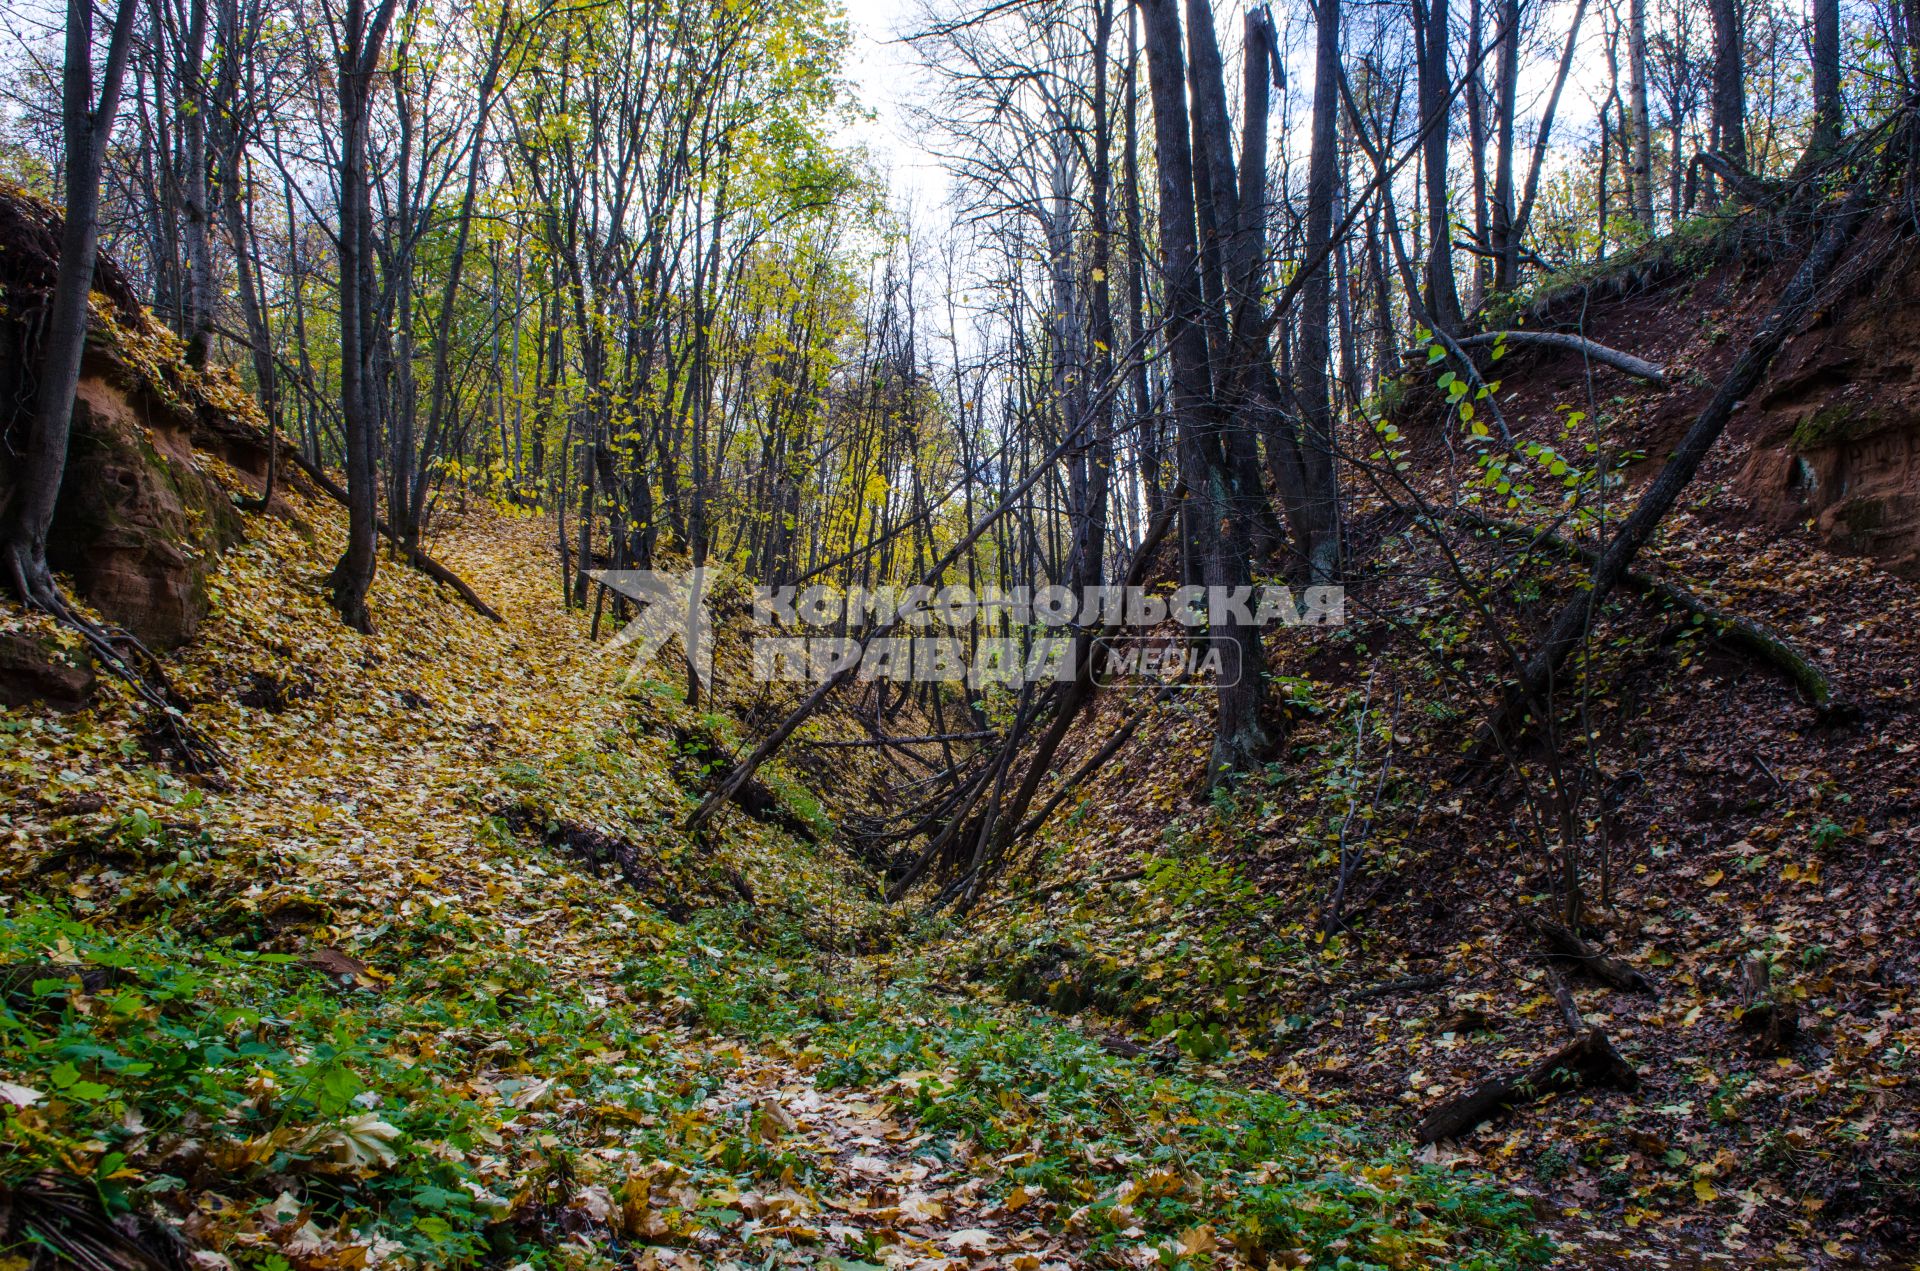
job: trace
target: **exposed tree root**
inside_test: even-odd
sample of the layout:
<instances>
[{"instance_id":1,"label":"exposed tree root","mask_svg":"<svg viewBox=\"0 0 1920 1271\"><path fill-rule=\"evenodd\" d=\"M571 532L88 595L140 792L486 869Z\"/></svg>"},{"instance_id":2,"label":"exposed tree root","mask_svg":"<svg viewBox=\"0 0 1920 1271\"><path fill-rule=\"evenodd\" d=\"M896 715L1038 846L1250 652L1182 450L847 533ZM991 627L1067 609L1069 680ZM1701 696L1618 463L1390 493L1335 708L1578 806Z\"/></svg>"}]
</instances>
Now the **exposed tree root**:
<instances>
[{"instance_id":1,"label":"exposed tree root","mask_svg":"<svg viewBox=\"0 0 1920 1271\"><path fill-rule=\"evenodd\" d=\"M135 636L121 628L96 623L76 612L46 571L28 567L18 546L8 549L8 572L17 595L30 608L39 610L80 635L101 665L128 685L150 709L149 728L162 747L192 772L212 776L221 773L228 756L213 740L185 719L185 705L173 687L161 660Z\"/></svg>"}]
</instances>

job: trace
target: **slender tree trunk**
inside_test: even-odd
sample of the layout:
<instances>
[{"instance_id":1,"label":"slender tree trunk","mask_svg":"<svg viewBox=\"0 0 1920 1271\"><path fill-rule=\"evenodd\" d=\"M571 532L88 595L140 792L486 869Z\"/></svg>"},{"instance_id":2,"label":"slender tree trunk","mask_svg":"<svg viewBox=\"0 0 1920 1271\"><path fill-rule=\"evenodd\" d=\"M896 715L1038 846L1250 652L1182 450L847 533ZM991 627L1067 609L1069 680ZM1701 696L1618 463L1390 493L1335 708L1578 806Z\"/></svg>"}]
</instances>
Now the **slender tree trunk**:
<instances>
[{"instance_id":1,"label":"slender tree trunk","mask_svg":"<svg viewBox=\"0 0 1920 1271\"><path fill-rule=\"evenodd\" d=\"M1304 252L1305 260L1321 261L1300 291L1298 384L1303 422L1303 445L1310 499L1314 502L1313 535L1308 558L1310 576L1316 584L1331 581L1339 572L1338 504L1333 469L1335 412L1329 383L1331 262L1326 259L1332 236L1337 177L1340 61L1340 0L1319 0Z\"/></svg>"},{"instance_id":2,"label":"slender tree trunk","mask_svg":"<svg viewBox=\"0 0 1920 1271\"><path fill-rule=\"evenodd\" d=\"M1074 585L1084 589L1103 583L1108 521L1108 500L1113 460L1113 393L1109 387L1116 339L1112 312L1111 281L1113 231L1111 201L1111 114L1108 79L1108 53L1115 0L1097 0L1093 69L1094 140L1090 178L1092 205L1089 332L1092 345L1092 383L1100 387L1086 460L1087 487L1080 533L1074 549Z\"/></svg>"},{"instance_id":3,"label":"slender tree trunk","mask_svg":"<svg viewBox=\"0 0 1920 1271\"><path fill-rule=\"evenodd\" d=\"M214 286L211 250L208 136L208 116L215 107L206 91L204 68L209 17L207 0L192 0L189 9L187 40L182 59L183 74L179 86L184 170L181 176L182 244L186 261L186 288L183 329L188 365L204 368L210 348L214 318Z\"/></svg>"},{"instance_id":4,"label":"slender tree trunk","mask_svg":"<svg viewBox=\"0 0 1920 1271\"><path fill-rule=\"evenodd\" d=\"M1448 174L1451 133L1449 122L1439 117L1449 113L1451 100L1448 55L1450 37L1448 0L1413 0L1419 58L1418 75L1422 125L1426 129L1423 152L1426 175L1428 254L1426 271L1427 307L1436 325L1451 334L1461 330L1463 318L1453 267L1451 214L1448 193Z\"/></svg>"},{"instance_id":5,"label":"slender tree trunk","mask_svg":"<svg viewBox=\"0 0 1920 1271\"><path fill-rule=\"evenodd\" d=\"M1626 140L1631 176L1631 197L1633 214L1644 230L1650 233L1654 227L1653 184L1651 166L1651 125L1648 102L1646 0L1630 0L1628 29L1629 103L1630 121Z\"/></svg>"},{"instance_id":6,"label":"slender tree trunk","mask_svg":"<svg viewBox=\"0 0 1920 1271\"><path fill-rule=\"evenodd\" d=\"M1708 0L1714 39L1714 58L1712 108L1713 146L1740 169L1748 167L1745 130L1744 41L1739 0Z\"/></svg>"},{"instance_id":7,"label":"slender tree trunk","mask_svg":"<svg viewBox=\"0 0 1920 1271\"><path fill-rule=\"evenodd\" d=\"M24 602L58 613L66 612L47 562L47 543L65 468L74 402L81 370L89 316L89 301L97 253L101 169L118 105L127 63L137 0L120 0L96 97L93 70L93 10L91 0L68 0L62 103L66 162L66 208L32 418L1 543L10 582Z\"/></svg>"},{"instance_id":8,"label":"slender tree trunk","mask_svg":"<svg viewBox=\"0 0 1920 1271\"><path fill-rule=\"evenodd\" d=\"M1468 23L1468 75L1465 87L1470 175L1472 184L1473 232L1476 245L1484 249L1490 241L1490 216L1487 168L1487 144L1491 130L1486 117L1488 104L1481 70L1484 48L1485 0L1470 0ZM1471 260L1471 288L1468 300L1468 311L1478 313L1483 305L1491 280L1490 259L1476 251Z\"/></svg>"},{"instance_id":9,"label":"slender tree trunk","mask_svg":"<svg viewBox=\"0 0 1920 1271\"><path fill-rule=\"evenodd\" d=\"M372 276L372 214L368 167L368 136L373 79L396 0L384 0L369 18L365 0L349 0L336 47L340 120L340 333L342 356L342 416L344 424L349 513L348 546L329 577L332 601L347 626L371 633L372 621L367 602L377 564L379 411L376 401L376 348Z\"/></svg>"},{"instance_id":10,"label":"slender tree trunk","mask_svg":"<svg viewBox=\"0 0 1920 1271\"><path fill-rule=\"evenodd\" d=\"M1809 154L1818 158L1829 154L1839 144L1842 122L1841 80L1840 76L1841 32L1838 0L1811 0L1812 16L1812 91L1814 106L1813 130L1807 148Z\"/></svg>"},{"instance_id":11,"label":"slender tree trunk","mask_svg":"<svg viewBox=\"0 0 1920 1271\"><path fill-rule=\"evenodd\" d=\"M1123 176L1127 230L1129 335L1136 341L1144 340L1146 331L1145 304L1145 250L1140 204L1137 89L1139 54L1136 8L1128 4L1128 58L1125 82L1127 86L1123 149ZM1160 474L1162 463L1160 429L1153 411L1151 386L1144 349L1135 351L1130 360L1133 407L1148 514L1158 513L1165 492Z\"/></svg>"},{"instance_id":12,"label":"slender tree trunk","mask_svg":"<svg viewBox=\"0 0 1920 1271\"><path fill-rule=\"evenodd\" d=\"M1520 9L1518 0L1500 0L1498 11L1502 42L1496 58L1495 127L1495 166L1488 246L1493 253L1494 287L1499 293L1511 290L1517 282L1517 259L1514 152L1518 86Z\"/></svg>"}]
</instances>

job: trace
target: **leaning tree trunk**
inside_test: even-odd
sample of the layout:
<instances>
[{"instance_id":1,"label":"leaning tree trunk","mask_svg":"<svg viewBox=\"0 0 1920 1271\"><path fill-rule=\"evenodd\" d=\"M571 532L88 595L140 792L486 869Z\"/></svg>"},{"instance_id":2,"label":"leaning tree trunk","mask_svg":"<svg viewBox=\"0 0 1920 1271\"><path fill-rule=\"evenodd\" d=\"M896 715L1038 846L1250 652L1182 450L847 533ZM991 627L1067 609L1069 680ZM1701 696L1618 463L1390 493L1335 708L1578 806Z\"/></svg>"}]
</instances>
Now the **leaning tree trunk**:
<instances>
[{"instance_id":1,"label":"leaning tree trunk","mask_svg":"<svg viewBox=\"0 0 1920 1271\"><path fill-rule=\"evenodd\" d=\"M1633 561L1677 501L1738 406L1754 389L1784 342L1801 321L1860 223L1878 185L1877 172L1870 170L1859 176L1840 208L1834 211L1782 296L1718 386L1714 394L1594 565L1589 582L1560 613L1513 685L1509 687L1486 732L1489 737L1509 730L1530 710L1541 718L1550 707L1550 688L1556 672L1581 641L1601 603L1627 573Z\"/></svg>"},{"instance_id":2,"label":"leaning tree trunk","mask_svg":"<svg viewBox=\"0 0 1920 1271\"><path fill-rule=\"evenodd\" d=\"M117 108L131 41L135 0L121 0L110 38L97 101L93 84L93 13L91 0L69 0L63 85L63 129L67 151L65 215L33 415L16 479L16 490L0 544L10 581L24 602L58 613L66 611L47 562L47 543L65 467L74 401L80 374L89 317L89 300L97 253L101 167Z\"/></svg>"}]
</instances>

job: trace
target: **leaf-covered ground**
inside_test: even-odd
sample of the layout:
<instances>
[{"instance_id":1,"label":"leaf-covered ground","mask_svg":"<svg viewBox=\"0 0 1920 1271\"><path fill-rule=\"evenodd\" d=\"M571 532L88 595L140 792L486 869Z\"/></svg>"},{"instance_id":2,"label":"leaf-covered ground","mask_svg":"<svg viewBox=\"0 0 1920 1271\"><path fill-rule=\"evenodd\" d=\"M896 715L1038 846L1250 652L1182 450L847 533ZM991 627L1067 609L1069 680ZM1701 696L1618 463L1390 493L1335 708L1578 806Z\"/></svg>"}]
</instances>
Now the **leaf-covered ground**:
<instances>
[{"instance_id":1,"label":"leaf-covered ground","mask_svg":"<svg viewBox=\"0 0 1920 1271\"><path fill-rule=\"evenodd\" d=\"M223 559L203 635L169 666L196 723L228 756L217 779L184 777L116 685L88 713L0 715L0 992L0 1179L13 1189L16 1221L60 1241L49 1194L110 1215L147 1215L178 1231L201 1267L523 1266L834 1267L1508 1267L1547 1256L1530 1202L1458 1163L1429 1162L1344 1109L1317 1107L1259 1072L1215 1070L1175 1049L1120 1045L1060 1013L1007 1002L966 968L946 929L880 904L868 872L818 830L866 779L857 757L770 776L782 816L729 811L697 842L675 828L759 701L746 691L693 711L667 682L632 682L589 641L585 617L560 609L544 528L476 511L431 545L508 617L495 626L390 560L374 593L375 637L344 632L320 595L342 533L336 509L292 496L293 517L249 518L250 541Z\"/></svg>"},{"instance_id":2,"label":"leaf-covered ground","mask_svg":"<svg viewBox=\"0 0 1920 1271\"><path fill-rule=\"evenodd\" d=\"M1589 1090L1536 1103L1423 1155L1454 1168L1487 1171L1536 1204L1567 1265L1920 1266L1920 868L1920 590L1879 563L1826 551L1814 524L1768 529L1739 494L1757 426L1743 413L1638 567L1781 632L1828 673L1848 712L1819 713L1780 672L1720 643L1688 616L1641 597L1616 597L1589 648L1593 694L1579 702L1592 790L1580 828L1589 923L1598 942L1651 979L1651 991L1622 992L1547 954L1521 917L1549 905L1552 855L1511 771L1461 769L1491 686L1505 674L1424 531L1402 515L1357 516L1361 562L1349 584L1349 624L1337 633L1286 632L1269 651L1293 721L1285 752L1231 796L1210 802L1196 793L1211 732L1210 703L1196 698L1158 707L1128 749L1069 804L1019 868L1010 899L957 940L953 962L1018 996L1154 1037L1221 1080L1278 1089L1409 1138L1418 1116L1486 1077L1524 1067L1569 1039L1548 976L1561 973L1587 1023L1605 1028L1641 1079L1636 1091ZM1551 434L1568 401L1595 409L1614 438L1664 454L1735 352L1725 332L1746 329L1777 293L1739 262L1592 312L1591 336L1665 361L1679 390L1663 396L1605 372L1589 387L1577 359L1507 368L1506 413L1522 437ZM1451 544L1521 643L1544 625L1575 579L1547 556L1524 571L1456 526ZM1797 1010L1799 1034L1777 1048L1743 1025L1742 967L1761 966L1773 996ZM1323 934L1344 841L1355 864L1342 931ZM1094 749L1134 704L1114 701L1082 732L1078 754ZM1422 464L1468 482L1474 473L1432 438ZM1817 362L1830 328L1816 325L1784 359ZM1659 466L1651 460L1632 469L1625 499ZM1546 764L1531 763L1530 784L1547 788Z\"/></svg>"}]
</instances>

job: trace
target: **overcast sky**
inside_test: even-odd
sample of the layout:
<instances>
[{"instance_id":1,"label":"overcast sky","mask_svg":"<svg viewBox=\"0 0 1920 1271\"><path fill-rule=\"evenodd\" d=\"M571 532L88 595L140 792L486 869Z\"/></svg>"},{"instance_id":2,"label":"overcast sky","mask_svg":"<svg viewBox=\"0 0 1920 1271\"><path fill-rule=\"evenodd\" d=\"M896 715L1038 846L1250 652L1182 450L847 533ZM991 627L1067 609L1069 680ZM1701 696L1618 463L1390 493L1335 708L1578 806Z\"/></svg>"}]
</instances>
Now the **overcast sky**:
<instances>
[{"instance_id":1,"label":"overcast sky","mask_svg":"<svg viewBox=\"0 0 1920 1271\"><path fill-rule=\"evenodd\" d=\"M919 145L906 107L914 101L927 72L917 64L912 50L898 39L924 7L921 0L842 0L854 32L847 70L859 103L875 113L875 118L851 128L849 137L866 145L890 180L897 204L911 205L916 213L927 213L944 198L947 188L945 172L938 160Z\"/></svg>"}]
</instances>

